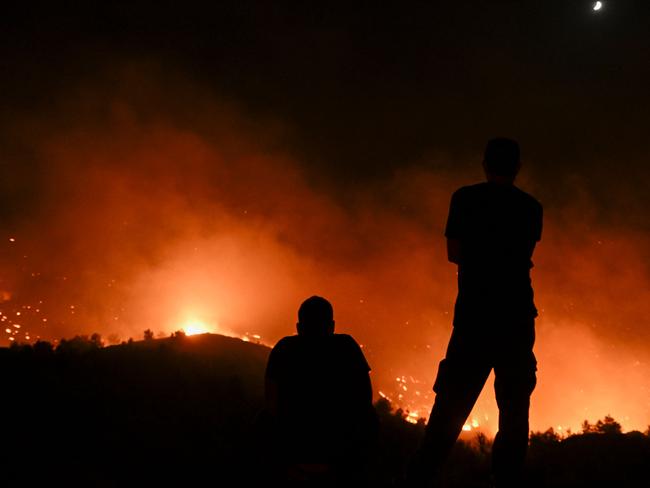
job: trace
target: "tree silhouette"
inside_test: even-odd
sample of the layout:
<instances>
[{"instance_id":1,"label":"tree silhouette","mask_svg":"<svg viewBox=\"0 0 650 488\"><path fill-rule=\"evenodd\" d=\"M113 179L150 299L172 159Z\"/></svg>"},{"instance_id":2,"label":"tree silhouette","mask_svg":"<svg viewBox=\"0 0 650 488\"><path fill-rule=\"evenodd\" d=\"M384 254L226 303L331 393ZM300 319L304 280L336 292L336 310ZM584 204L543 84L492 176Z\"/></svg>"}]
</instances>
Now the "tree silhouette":
<instances>
[{"instance_id":1,"label":"tree silhouette","mask_svg":"<svg viewBox=\"0 0 650 488\"><path fill-rule=\"evenodd\" d=\"M531 446L539 444L549 444L558 443L563 439L553 428L549 428L549 429L543 432L532 432L530 436L530 442ZM584 422L583 425L584 428Z\"/></svg>"},{"instance_id":2,"label":"tree silhouette","mask_svg":"<svg viewBox=\"0 0 650 488\"><path fill-rule=\"evenodd\" d=\"M103 343L101 339L101 335L95 332L90 338L85 335L78 335L69 340L64 339L62 338L56 348L56 353L64 353L83 354L103 347Z\"/></svg>"},{"instance_id":3,"label":"tree silhouette","mask_svg":"<svg viewBox=\"0 0 650 488\"><path fill-rule=\"evenodd\" d=\"M582 432L583 434L594 433L595 431L595 426L589 423L589 421L585 419L582 424L581 426Z\"/></svg>"},{"instance_id":4,"label":"tree silhouette","mask_svg":"<svg viewBox=\"0 0 650 488\"><path fill-rule=\"evenodd\" d=\"M42 341L38 340L33 346L33 350L35 354L43 355L47 355L52 353L53 352L53 348L52 344L46 341Z\"/></svg>"},{"instance_id":5,"label":"tree silhouette","mask_svg":"<svg viewBox=\"0 0 650 488\"><path fill-rule=\"evenodd\" d=\"M603 420L598 420L595 427L597 433L608 434L621 434L622 430L621 425L610 415L606 415Z\"/></svg>"},{"instance_id":6,"label":"tree silhouette","mask_svg":"<svg viewBox=\"0 0 650 488\"><path fill-rule=\"evenodd\" d=\"M588 434L592 433L601 434L621 434L622 430L621 425L610 415L606 415L601 421L600 419L594 424L590 424L586 419L582 424L582 430L583 434Z\"/></svg>"},{"instance_id":7,"label":"tree silhouette","mask_svg":"<svg viewBox=\"0 0 650 488\"><path fill-rule=\"evenodd\" d=\"M92 334L90 338L90 342L97 348L101 348L104 344L102 340L101 334L100 334L96 332Z\"/></svg>"}]
</instances>

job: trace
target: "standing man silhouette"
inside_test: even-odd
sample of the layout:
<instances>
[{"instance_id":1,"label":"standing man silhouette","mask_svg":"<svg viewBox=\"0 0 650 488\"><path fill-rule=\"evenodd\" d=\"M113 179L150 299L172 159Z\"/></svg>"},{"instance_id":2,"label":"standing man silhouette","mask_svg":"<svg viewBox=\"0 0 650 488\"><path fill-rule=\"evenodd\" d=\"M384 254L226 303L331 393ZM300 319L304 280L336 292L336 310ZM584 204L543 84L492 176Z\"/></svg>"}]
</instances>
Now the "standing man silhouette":
<instances>
[{"instance_id":1,"label":"standing man silhouette","mask_svg":"<svg viewBox=\"0 0 650 488\"><path fill-rule=\"evenodd\" d=\"M436 481L444 461L448 456L492 369L496 372L494 385L499 412L499 429L494 441L492 456L493 475L497 487L522 486L521 480L528 442L529 428L528 420L530 397L536 383L536 361L533 351L535 337L534 320L537 315L530 278L531 260L536 243L541 238L542 222L542 207L538 201L513 184L520 167L520 151L517 142L502 137L488 141L483 164L487 182L461 188L453 194L446 228L448 260L458 265L458 292L455 308L453 330L445 357L440 363L434 388L436 395L423 442L414 459L407 477L411 486L429 486Z\"/></svg>"}]
</instances>

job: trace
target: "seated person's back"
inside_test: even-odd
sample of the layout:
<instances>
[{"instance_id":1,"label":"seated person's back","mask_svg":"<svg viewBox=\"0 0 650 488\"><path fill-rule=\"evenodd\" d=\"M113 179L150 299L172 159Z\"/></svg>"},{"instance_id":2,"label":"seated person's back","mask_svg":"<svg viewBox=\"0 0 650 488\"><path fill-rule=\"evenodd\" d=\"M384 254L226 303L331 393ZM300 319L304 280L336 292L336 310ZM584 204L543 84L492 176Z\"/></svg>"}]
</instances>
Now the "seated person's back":
<instances>
[{"instance_id":1,"label":"seated person's back","mask_svg":"<svg viewBox=\"0 0 650 488\"><path fill-rule=\"evenodd\" d=\"M290 462L303 463L337 463L353 457L367 440L372 419L372 391L369 376L370 369L359 346L351 336L343 334L334 334L334 324L332 306L324 298L312 297L304 302L299 311L298 335L282 338L273 349L269 358L266 374L266 393L268 406L276 421L279 448L282 456Z\"/></svg>"}]
</instances>

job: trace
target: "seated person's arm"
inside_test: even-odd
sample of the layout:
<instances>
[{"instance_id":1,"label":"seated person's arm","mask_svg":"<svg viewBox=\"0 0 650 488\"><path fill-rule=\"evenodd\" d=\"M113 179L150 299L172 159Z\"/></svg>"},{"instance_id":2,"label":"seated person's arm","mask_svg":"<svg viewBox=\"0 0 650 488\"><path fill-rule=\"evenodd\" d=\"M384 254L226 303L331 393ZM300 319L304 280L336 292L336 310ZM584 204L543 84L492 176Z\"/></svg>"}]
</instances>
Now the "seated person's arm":
<instances>
[{"instance_id":1,"label":"seated person's arm","mask_svg":"<svg viewBox=\"0 0 650 488\"><path fill-rule=\"evenodd\" d=\"M373 395L372 388L372 384L370 376L370 368L361 349L354 339L351 339L351 343L354 351L353 355L356 356L354 372L357 386L355 389L358 395L359 404L363 404L372 405Z\"/></svg>"},{"instance_id":2,"label":"seated person's arm","mask_svg":"<svg viewBox=\"0 0 650 488\"><path fill-rule=\"evenodd\" d=\"M362 397L363 401L369 403L367 404L372 404L373 397L372 396L372 385L369 372L367 372L363 375L363 379L360 383L360 386L362 386Z\"/></svg>"},{"instance_id":3,"label":"seated person's arm","mask_svg":"<svg viewBox=\"0 0 650 488\"><path fill-rule=\"evenodd\" d=\"M460 240L455 238L447 238L447 252L449 261L456 264L460 264L461 258L461 249Z\"/></svg>"},{"instance_id":4,"label":"seated person's arm","mask_svg":"<svg viewBox=\"0 0 650 488\"><path fill-rule=\"evenodd\" d=\"M265 401L267 410L273 415L276 415L278 410L278 386L276 381L268 376L265 379Z\"/></svg>"},{"instance_id":5,"label":"seated person's arm","mask_svg":"<svg viewBox=\"0 0 650 488\"><path fill-rule=\"evenodd\" d=\"M267 409L272 415L276 415L278 413L279 405L279 378L281 377L283 368L283 360L284 356L280 341L272 350L269 356L265 373L265 404Z\"/></svg>"}]
</instances>

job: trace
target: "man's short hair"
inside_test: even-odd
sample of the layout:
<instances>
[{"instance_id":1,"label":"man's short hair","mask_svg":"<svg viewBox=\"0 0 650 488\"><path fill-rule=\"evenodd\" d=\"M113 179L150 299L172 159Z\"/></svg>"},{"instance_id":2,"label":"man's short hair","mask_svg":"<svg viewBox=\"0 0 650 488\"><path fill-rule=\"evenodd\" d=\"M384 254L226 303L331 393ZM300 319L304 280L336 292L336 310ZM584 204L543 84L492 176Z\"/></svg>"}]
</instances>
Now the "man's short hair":
<instances>
[{"instance_id":1,"label":"man's short hair","mask_svg":"<svg viewBox=\"0 0 650 488\"><path fill-rule=\"evenodd\" d=\"M488 172L494 175L503 176L516 176L520 163L520 148L518 143L514 140L507 138L495 138L488 141L485 151L484 160L485 166Z\"/></svg>"},{"instance_id":2,"label":"man's short hair","mask_svg":"<svg viewBox=\"0 0 650 488\"><path fill-rule=\"evenodd\" d=\"M317 335L321 335L333 332L334 317L333 314L333 308L330 302L324 298L319 296L312 296L302 303L298 311L298 330L299 334Z\"/></svg>"}]
</instances>

